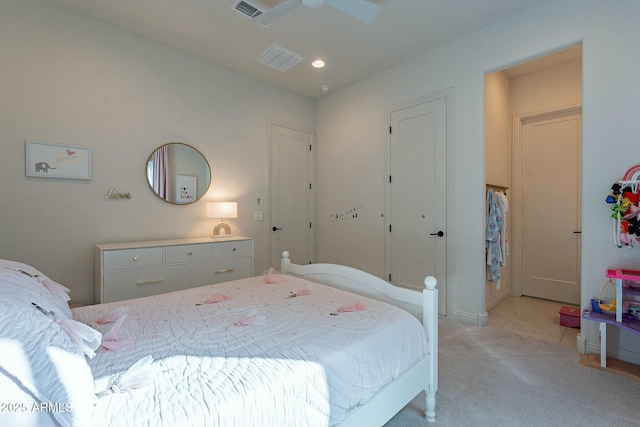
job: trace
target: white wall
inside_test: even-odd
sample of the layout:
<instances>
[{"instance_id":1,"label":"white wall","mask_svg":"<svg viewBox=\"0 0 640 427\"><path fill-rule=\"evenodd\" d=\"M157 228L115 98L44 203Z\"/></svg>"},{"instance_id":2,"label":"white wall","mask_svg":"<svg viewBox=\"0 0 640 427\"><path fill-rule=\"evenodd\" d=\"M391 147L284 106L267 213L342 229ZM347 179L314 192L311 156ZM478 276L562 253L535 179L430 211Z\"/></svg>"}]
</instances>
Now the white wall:
<instances>
[{"instance_id":1,"label":"white wall","mask_svg":"<svg viewBox=\"0 0 640 427\"><path fill-rule=\"evenodd\" d=\"M510 104L510 82L508 77L503 71L487 74L485 78L485 173L486 183L504 187L511 187L511 127Z\"/></svg>"},{"instance_id":2,"label":"white wall","mask_svg":"<svg viewBox=\"0 0 640 427\"><path fill-rule=\"evenodd\" d=\"M600 292L606 267L624 266L629 268L640 267L639 249L623 251L612 246L608 207L603 201L611 185L631 166L640 162L640 146L637 142L636 112L640 110L640 88L635 70L640 69L640 58L632 41L640 39L640 2L633 0L600 1L596 0L553 0L404 63L394 68L321 99L318 103L317 128L318 141L317 168L320 172L317 186L318 224L317 253L318 261L334 261L338 259L355 266L367 263L372 272L382 272L384 232L379 215L383 210L384 180L385 108L406 100L452 87L454 91L453 142L453 189L452 229L448 232L455 256L450 261L451 314L455 317L466 318L483 310L483 264L484 148L483 111L484 75L583 41L583 171L582 304L587 308L589 299ZM328 211L365 200L362 218L346 227L337 227L328 219ZM589 343L598 343L597 324L585 324L582 329ZM627 348L636 337L625 337L618 345Z\"/></svg>"},{"instance_id":3,"label":"white wall","mask_svg":"<svg viewBox=\"0 0 640 427\"><path fill-rule=\"evenodd\" d=\"M503 71L487 74L485 78L485 183L491 185L511 188L511 121L509 96L510 92L510 84L509 79ZM513 258L509 255L505 265L500 268L500 283L485 280L484 308L487 312L510 295L511 281L510 262ZM512 215L510 210L506 217L508 245L511 240ZM512 191L504 191L510 204Z\"/></svg>"},{"instance_id":4,"label":"white wall","mask_svg":"<svg viewBox=\"0 0 640 427\"><path fill-rule=\"evenodd\" d=\"M544 69L514 77L510 81L510 110L512 114L526 114L544 111L549 109L571 104L579 104L582 99L582 60L578 59Z\"/></svg>"},{"instance_id":5,"label":"white wall","mask_svg":"<svg viewBox=\"0 0 640 427\"><path fill-rule=\"evenodd\" d=\"M264 251L266 239L265 223L252 221L258 197L262 198L261 209L268 207L266 180L266 125L268 117L310 128L315 128L315 104L313 100L278 88L213 63L41 0L0 0L0 9L0 160L0 257L29 263L72 289L73 300L93 303L93 248L96 243L201 236L210 235L215 222L207 218L203 201L185 207L165 203L151 192L145 178L145 166L148 156L158 146L174 140L194 145L207 157L212 169L212 186L205 199L238 200L239 219L229 221L235 234L256 238L254 271L259 275L266 266ZM93 179L89 181L25 178L25 138L92 147L93 153ZM105 200L104 196L112 185L120 192L133 194L132 200Z\"/></svg>"}]
</instances>

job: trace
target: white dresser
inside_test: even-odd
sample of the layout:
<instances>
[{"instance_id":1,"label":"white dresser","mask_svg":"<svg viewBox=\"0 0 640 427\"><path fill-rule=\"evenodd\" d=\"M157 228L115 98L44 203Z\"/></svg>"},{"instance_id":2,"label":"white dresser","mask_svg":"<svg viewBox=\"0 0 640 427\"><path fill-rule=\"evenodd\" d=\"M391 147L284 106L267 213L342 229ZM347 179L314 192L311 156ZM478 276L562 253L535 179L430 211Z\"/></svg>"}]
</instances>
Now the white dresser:
<instances>
[{"instance_id":1,"label":"white dresser","mask_svg":"<svg viewBox=\"0 0 640 427\"><path fill-rule=\"evenodd\" d=\"M221 239L206 238L185 239L97 244L95 248L95 303L102 303L118 301L153 295L253 276L253 240L245 237L233 237Z\"/></svg>"}]
</instances>

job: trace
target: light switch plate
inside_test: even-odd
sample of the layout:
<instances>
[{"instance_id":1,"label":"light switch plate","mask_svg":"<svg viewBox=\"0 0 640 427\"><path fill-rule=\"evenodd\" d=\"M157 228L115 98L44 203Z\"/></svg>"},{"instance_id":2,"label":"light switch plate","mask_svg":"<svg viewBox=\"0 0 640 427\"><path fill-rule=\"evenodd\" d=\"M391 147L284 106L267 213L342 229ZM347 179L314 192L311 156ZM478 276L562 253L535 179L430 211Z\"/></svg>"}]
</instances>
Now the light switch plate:
<instances>
[{"instance_id":1,"label":"light switch plate","mask_svg":"<svg viewBox=\"0 0 640 427\"><path fill-rule=\"evenodd\" d=\"M263 221L263 211L254 211L254 220L257 221Z\"/></svg>"}]
</instances>

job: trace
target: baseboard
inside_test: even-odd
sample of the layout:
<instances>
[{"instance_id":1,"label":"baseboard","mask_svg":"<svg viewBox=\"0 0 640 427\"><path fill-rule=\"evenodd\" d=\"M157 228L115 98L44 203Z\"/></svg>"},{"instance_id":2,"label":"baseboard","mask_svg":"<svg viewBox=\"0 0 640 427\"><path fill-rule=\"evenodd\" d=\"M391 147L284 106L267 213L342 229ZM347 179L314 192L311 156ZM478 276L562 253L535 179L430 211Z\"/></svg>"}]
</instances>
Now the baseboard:
<instances>
[{"instance_id":1,"label":"baseboard","mask_svg":"<svg viewBox=\"0 0 640 427\"><path fill-rule=\"evenodd\" d=\"M578 333L576 337L576 349L579 353L584 354L586 353L586 342L587 342L582 333Z\"/></svg>"},{"instance_id":2,"label":"baseboard","mask_svg":"<svg viewBox=\"0 0 640 427\"><path fill-rule=\"evenodd\" d=\"M451 318L468 324L469 323L473 324L477 326L487 326L488 322L488 313L484 312L485 313L471 313L458 310L452 310Z\"/></svg>"},{"instance_id":3,"label":"baseboard","mask_svg":"<svg viewBox=\"0 0 640 427\"><path fill-rule=\"evenodd\" d=\"M640 365L640 353L624 350L610 346L607 346L607 358L612 358L621 361L637 365ZM598 342L596 343L587 341L585 348L585 353L589 354L593 354L600 355L600 343Z\"/></svg>"},{"instance_id":4,"label":"baseboard","mask_svg":"<svg viewBox=\"0 0 640 427\"><path fill-rule=\"evenodd\" d=\"M488 326L488 312L484 311L486 312L478 313L477 318L477 320L478 326L482 326L483 327Z\"/></svg>"}]
</instances>

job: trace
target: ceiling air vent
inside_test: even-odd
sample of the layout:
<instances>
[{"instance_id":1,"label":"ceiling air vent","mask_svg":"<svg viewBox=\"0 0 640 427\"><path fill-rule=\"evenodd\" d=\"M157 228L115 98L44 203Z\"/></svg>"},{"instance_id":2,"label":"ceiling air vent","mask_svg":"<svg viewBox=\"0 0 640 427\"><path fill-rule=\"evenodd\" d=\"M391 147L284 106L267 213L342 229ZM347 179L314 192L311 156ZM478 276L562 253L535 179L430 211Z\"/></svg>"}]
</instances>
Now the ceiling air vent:
<instances>
[{"instance_id":1,"label":"ceiling air vent","mask_svg":"<svg viewBox=\"0 0 640 427\"><path fill-rule=\"evenodd\" d=\"M242 0L234 4L233 8L237 11L252 19L262 14L263 12L255 6L245 1Z\"/></svg>"},{"instance_id":2,"label":"ceiling air vent","mask_svg":"<svg viewBox=\"0 0 640 427\"><path fill-rule=\"evenodd\" d=\"M280 46L274 44L274 45L260 55L256 60L261 63L277 70L284 72L296 65L305 58Z\"/></svg>"}]
</instances>

